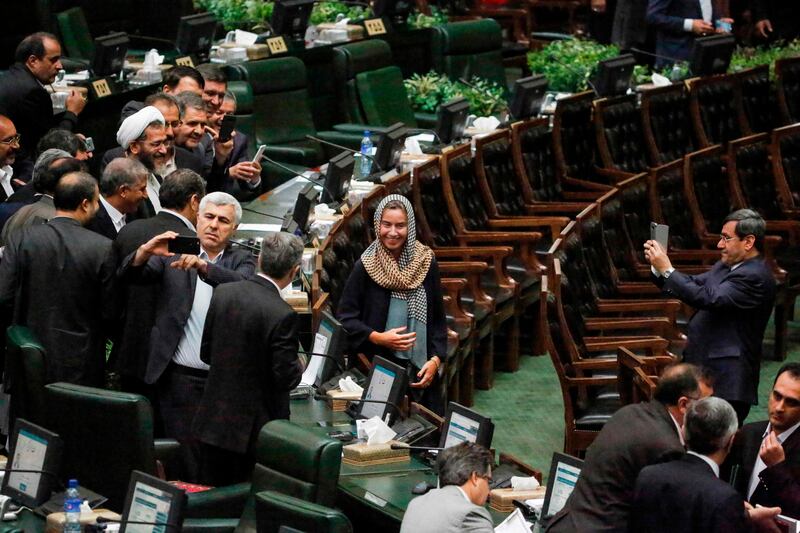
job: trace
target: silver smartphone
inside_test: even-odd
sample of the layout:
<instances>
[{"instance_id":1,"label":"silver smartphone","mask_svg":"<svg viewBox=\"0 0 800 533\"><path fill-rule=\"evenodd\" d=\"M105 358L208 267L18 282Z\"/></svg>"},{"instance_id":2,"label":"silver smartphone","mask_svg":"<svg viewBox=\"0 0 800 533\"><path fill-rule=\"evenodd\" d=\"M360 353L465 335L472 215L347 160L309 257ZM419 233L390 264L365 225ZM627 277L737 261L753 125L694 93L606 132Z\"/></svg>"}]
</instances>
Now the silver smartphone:
<instances>
[{"instance_id":1,"label":"silver smartphone","mask_svg":"<svg viewBox=\"0 0 800 533\"><path fill-rule=\"evenodd\" d=\"M263 156L264 156L264 152L266 151L266 145L261 145L255 155L252 161L254 163L259 163Z\"/></svg>"},{"instance_id":2,"label":"silver smartphone","mask_svg":"<svg viewBox=\"0 0 800 533\"><path fill-rule=\"evenodd\" d=\"M650 239L658 242L664 250L664 251L668 251L669 226L664 224L659 224L651 221L650 228Z\"/></svg>"}]
</instances>

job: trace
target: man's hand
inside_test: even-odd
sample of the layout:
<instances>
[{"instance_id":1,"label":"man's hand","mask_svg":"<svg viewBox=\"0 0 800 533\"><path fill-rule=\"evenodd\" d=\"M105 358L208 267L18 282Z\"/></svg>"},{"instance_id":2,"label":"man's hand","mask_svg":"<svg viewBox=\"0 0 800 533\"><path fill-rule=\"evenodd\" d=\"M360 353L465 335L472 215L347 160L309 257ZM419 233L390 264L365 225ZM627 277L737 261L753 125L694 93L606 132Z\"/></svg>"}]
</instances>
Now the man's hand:
<instances>
[{"instance_id":1,"label":"man's hand","mask_svg":"<svg viewBox=\"0 0 800 533\"><path fill-rule=\"evenodd\" d=\"M780 531L774 519L782 510L778 507L772 507L770 508L758 506L754 508L749 502L745 501L744 504L748 521L755 531L773 533L779 533Z\"/></svg>"},{"instance_id":2,"label":"man's hand","mask_svg":"<svg viewBox=\"0 0 800 533\"><path fill-rule=\"evenodd\" d=\"M785 460L785 452L780 442L773 431L770 431L766 438L762 442L759 453L760 457L767 467L770 467L782 462Z\"/></svg>"},{"instance_id":3,"label":"man's hand","mask_svg":"<svg viewBox=\"0 0 800 533\"><path fill-rule=\"evenodd\" d=\"M168 231L154 237L138 248L131 266L139 266L143 264L152 256L159 256L168 257L174 255L169 252L169 241L178 236L178 232Z\"/></svg>"},{"instance_id":4,"label":"man's hand","mask_svg":"<svg viewBox=\"0 0 800 533\"><path fill-rule=\"evenodd\" d=\"M79 91L73 89L67 98L65 105L66 110L71 112L77 115L81 113L85 106L88 99L82 95Z\"/></svg>"},{"instance_id":5,"label":"man's hand","mask_svg":"<svg viewBox=\"0 0 800 533\"><path fill-rule=\"evenodd\" d=\"M647 240L644 245L644 251L645 257L649 264L655 268L660 274L672 268L671 262L668 257L665 251L657 241L653 240Z\"/></svg>"},{"instance_id":6,"label":"man's hand","mask_svg":"<svg viewBox=\"0 0 800 533\"><path fill-rule=\"evenodd\" d=\"M719 21L730 24L731 29L735 20L731 18L720 18ZM720 34L724 34L729 33L729 32L720 28L715 28L716 33Z\"/></svg>"},{"instance_id":7,"label":"man's hand","mask_svg":"<svg viewBox=\"0 0 800 533\"><path fill-rule=\"evenodd\" d=\"M179 259L173 261L170 265L170 267L186 271L193 269L196 269L200 274L205 275L207 274L208 263L196 255L182 254Z\"/></svg>"},{"instance_id":8,"label":"man's hand","mask_svg":"<svg viewBox=\"0 0 800 533\"><path fill-rule=\"evenodd\" d=\"M370 334L369 340L375 344L397 351L408 351L415 343L416 337L416 333L400 333L408 328L404 327L398 327L382 332L374 332Z\"/></svg>"},{"instance_id":9,"label":"man's hand","mask_svg":"<svg viewBox=\"0 0 800 533\"><path fill-rule=\"evenodd\" d=\"M254 183L260 179L261 175L261 165L258 163L254 163L250 161L244 161L232 166L227 170L231 178Z\"/></svg>"},{"instance_id":10,"label":"man's hand","mask_svg":"<svg viewBox=\"0 0 800 533\"><path fill-rule=\"evenodd\" d=\"M756 34L764 39L769 38L769 33L772 33L773 29L771 23L769 19L764 19L756 22L755 26Z\"/></svg>"},{"instance_id":11,"label":"man's hand","mask_svg":"<svg viewBox=\"0 0 800 533\"><path fill-rule=\"evenodd\" d=\"M692 22L692 33L699 35L704 35L714 33L715 30L712 24L701 19L694 19Z\"/></svg>"},{"instance_id":12,"label":"man's hand","mask_svg":"<svg viewBox=\"0 0 800 533\"><path fill-rule=\"evenodd\" d=\"M426 388L431 385L438 369L438 365L441 364L438 356L434 356L423 365L422 369L417 374L418 382L412 383L409 386L413 388Z\"/></svg>"},{"instance_id":13,"label":"man's hand","mask_svg":"<svg viewBox=\"0 0 800 533\"><path fill-rule=\"evenodd\" d=\"M591 0L591 10L596 13L604 13L606 10L606 0Z\"/></svg>"},{"instance_id":14,"label":"man's hand","mask_svg":"<svg viewBox=\"0 0 800 533\"><path fill-rule=\"evenodd\" d=\"M231 134L231 138L224 142L219 139L218 131L206 125L205 130L211 135L213 139L215 151L215 157L216 161L219 165L223 165L229 156L234 146L234 142L233 140L236 133L234 130Z\"/></svg>"}]
</instances>

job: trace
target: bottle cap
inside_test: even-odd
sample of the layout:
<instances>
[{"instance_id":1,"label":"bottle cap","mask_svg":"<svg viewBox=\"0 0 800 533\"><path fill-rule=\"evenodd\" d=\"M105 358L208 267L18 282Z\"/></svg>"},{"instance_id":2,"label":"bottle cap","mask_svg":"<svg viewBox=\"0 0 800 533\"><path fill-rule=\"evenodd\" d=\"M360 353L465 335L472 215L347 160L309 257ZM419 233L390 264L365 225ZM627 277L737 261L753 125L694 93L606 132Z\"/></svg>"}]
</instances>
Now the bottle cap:
<instances>
[{"instance_id":1,"label":"bottle cap","mask_svg":"<svg viewBox=\"0 0 800 533\"><path fill-rule=\"evenodd\" d=\"M68 484L68 488L77 488L78 486L78 480L76 479L69 479Z\"/></svg>"},{"instance_id":2,"label":"bottle cap","mask_svg":"<svg viewBox=\"0 0 800 533\"><path fill-rule=\"evenodd\" d=\"M370 132L369 130L365 130L364 132L364 136L366 137L370 136Z\"/></svg>"}]
</instances>

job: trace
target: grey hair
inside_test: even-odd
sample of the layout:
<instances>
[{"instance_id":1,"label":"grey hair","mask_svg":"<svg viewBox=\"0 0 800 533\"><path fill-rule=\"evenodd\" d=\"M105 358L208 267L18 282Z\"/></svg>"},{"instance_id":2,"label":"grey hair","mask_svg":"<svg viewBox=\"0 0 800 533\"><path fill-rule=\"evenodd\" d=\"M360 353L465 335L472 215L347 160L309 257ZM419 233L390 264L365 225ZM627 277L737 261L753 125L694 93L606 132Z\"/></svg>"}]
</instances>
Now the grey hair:
<instances>
[{"instance_id":1,"label":"grey hair","mask_svg":"<svg viewBox=\"0 0 800 533\"><path fill-rule=\"evenodd\" d=\"M766 224L762 216L754 210L750 209L740 209L731 213L724 219L723 224L732 221L736 222L735 232L738 239L743 239L749 235L755 236L755 248L760 251L763 251L763 245L766 229Z\"/></svg>"},{"instance_id":2,"label":"grey hair","mask_svg":"<svg viewBox=\"0 0 800 533\"><path fill-rule=\"evenodd\" d=\"M261 250L259 256L259 270L266 275L273 279L280 279L287 275L296 265L300 264L303 251L303 243L301 239L295 235L284 232L270 232L265 235L261 244Z\"/></svg>"},{"instance_id":3,"label":"grey hair","mask_svg":"<svg viewBox=\"0 0 800 533\"><path fill-rule=\"evenodd\" d=\"M238 100L234 92L229 89L227 91L226 89L224 96L224 100L229 100L233 102L234 104L234 108L238 108Z\"/></svg>"},{"instance_id":4,"label":"grey hair","mask_svg":"<svg viewBox=\"0 0 800 533\"><path fill-rule=\"evenodd\" d=\"M684 422L684 436L689 450L705 455L709 455L726 447L738 428L738 422L736 412L730 404L723 399L715 397L708 397L691 403L687 411Z\"/></svg>"},{"instance_id":5,"label":"grey hair","mask_svg":"<svg viewBox=\"0 0 800 533\"><path fill-rule=\"evenodd\" d=\"M42 152L38 157L35 162L32 173L32 179L36 180L37 176L43 171L49 168L54 161L65 158L71 158L74 156L65 150L54 148L49 148Z\"/></svg>"},{"instance_id":6,"label":"grey hair","mask_svg":"<svg viewBox=\"0 0 800 533\"><path fill-rule=\"evenodd\" d=\"M148 170L140 161L130 158L119 157L114 159L107 164L99 181L99 188L104 197L113 196L121 186L126 185L132 188L140 179L145 179L148 175Z\"/></svg>"},{"instance_id":7,"label":"grey hair","mask_svg":"<svg viewBox=\"0 0 800 533\"><path fill-rule=\"evenodd\" d=\"M207 106L202 97L190 91L185 91L178 94L176 97L177 103L178 101L180 115L183 117L187 108L191 108L199 110L203 112L207 112Z\"/></svg>"},{"instance_id":8,"label":"grey hair","mask_svg":"<svg viewBox=\"0 0 800 533\"><path fill-rule=\"evenodd\" d=\"M210 203L219 206L223 206L230 205L234 206L235 214L234 224L238 224L242 217L242 208L239 202L231 195L227 193L219 191L209 193L201 199L199 207L200 212L204 211L205 207Z\"/></svg>"},{"instance_id":9,"label":"grey hair","mask_svg":"<svg viewBox=\"0 0 800 533\"><path fill-rule=\"evenodd\" d=\"M476 473L480 476L490 476L493 458L490 452L482 446L468 442L462 442L461 444L447 448L439 453L437 459L437 464L440 486L454 485L459 486L463 485L471 478L472 473Z\"/></svg>"}]
</instances>

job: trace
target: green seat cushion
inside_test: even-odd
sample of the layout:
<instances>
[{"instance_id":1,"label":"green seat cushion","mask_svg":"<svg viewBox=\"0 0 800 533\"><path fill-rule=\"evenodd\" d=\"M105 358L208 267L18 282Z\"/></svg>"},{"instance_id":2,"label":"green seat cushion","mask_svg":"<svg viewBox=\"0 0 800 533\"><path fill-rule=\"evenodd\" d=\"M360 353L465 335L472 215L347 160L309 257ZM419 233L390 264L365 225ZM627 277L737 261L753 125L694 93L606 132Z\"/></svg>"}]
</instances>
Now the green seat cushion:
<instances>
[{"instance_id":1,"label":"green seat cushion","mask_svg":"<svg viewBox=\"0 0 800 533\"><path fill-rule=\"evenodd\" d=\"M402 78L402 74L399 68L395 66L390 66L356 74L356 84L360 101L366 121L369 125L388 126L397 122L402 122L411 127L416 127L416 120L409 103L407 93Z\"/></svg>"}]
</instances>

